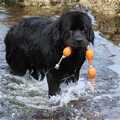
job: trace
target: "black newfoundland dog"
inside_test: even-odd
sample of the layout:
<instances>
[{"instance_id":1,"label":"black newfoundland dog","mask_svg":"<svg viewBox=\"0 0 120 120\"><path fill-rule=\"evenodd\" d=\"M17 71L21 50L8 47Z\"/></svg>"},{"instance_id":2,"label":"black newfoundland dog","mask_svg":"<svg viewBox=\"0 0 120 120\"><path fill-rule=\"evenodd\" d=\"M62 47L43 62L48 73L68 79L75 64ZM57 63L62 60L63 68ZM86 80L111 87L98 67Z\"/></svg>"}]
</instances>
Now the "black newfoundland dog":
<instances>
[{"instance_id":1,"label":"black newfoundland dog","mask_svg":"<svg viewBox=\"0 0 120 120\"><path fill-rule=\"evenodd\" d=\"M85 54L87 47L90 42L93 43L94 41L94 33L92 29L91 19L90 18L87 14L87 13L75 11L71 11L65 13L60 17L56 20L52 20L51 18L45 17L36 17L26 18L16 25L10 29L5 39L6 53L6 59L11 69L13 74L20 75L24 75L28 69L30 73L34 78L38 79L39 73L41 74L41 78L42 80L46 74L47 78L47 79L49 91L49 96L50 96L54 95L60 91L60 83L64 81L68 81L69 82L70 80L74 81L78 80L79 76L79 71L81 67L85 60ZM72 49L72 54L68 57L63 60L61 64L59 70L55 69L55 65L57 64L60 59L63 53L63 49L67 46L70 46Z\"/></svg>"}]
</instances>

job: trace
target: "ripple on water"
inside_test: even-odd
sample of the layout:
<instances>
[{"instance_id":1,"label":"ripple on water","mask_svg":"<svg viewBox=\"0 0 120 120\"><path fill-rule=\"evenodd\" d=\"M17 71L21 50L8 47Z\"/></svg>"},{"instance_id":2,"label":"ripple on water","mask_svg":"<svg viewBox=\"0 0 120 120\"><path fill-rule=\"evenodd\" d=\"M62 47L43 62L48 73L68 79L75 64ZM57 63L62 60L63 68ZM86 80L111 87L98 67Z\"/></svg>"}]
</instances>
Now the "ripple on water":
<instances>
[{"instance_id":1,"label":"ripple on water","mask_svg":"<svg viewBox=\"0 0 120 120\"><path fill-rule=\"evenodd\" d=\"M8 99L14 98L15 101L25 104L27 106L39 109L49 109L50 106L54 104L55 105L60 106L64 106L62 105L66 104L70 102L68 101L75 100L79 99L79 97L85 95L85 85L86 83L84 79L80 79L77 83L70 83L69 85L63 84L61 86L62 90L60 95L54 96L50 98L52 99L48 99L48 90L47 83L46 79L42 81L38 81L28 77L27 75L23 77L13 76L9 74L5 74L7 75L3 75L1 79L2 88L4 88L3 93L5 92Z\"/></svg>"}]
</instances>

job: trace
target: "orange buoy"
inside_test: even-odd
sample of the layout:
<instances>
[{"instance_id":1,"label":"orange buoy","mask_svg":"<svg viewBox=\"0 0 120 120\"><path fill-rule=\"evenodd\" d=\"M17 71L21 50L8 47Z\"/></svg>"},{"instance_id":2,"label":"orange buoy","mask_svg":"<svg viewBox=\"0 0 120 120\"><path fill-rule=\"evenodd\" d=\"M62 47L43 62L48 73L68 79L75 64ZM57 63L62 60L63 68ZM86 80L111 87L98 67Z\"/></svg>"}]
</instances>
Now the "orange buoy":
<instances>
[{"instance_id":1,"label":"orange buoy","mask_svg":"<svg viewBox=\"0 0 120 120\"><path fill-rule=\"evenodd\" d=\"M63 54L66 58L67 57L70 56L72 51L71 48L72 47L66 47L65 49L64 47Z\"/></svg>"},{"instance_id":2,"label":"orange buoy","mask_svg":"<svg viewBox=\"0 0 120 120\"><path fill-rule=\"evenodd\" d=\"M92 64L93 62L94 52L91 48L87 48L89 49L86 51L86 59L87 59L89 64Z\"/></svg>"},{"instance_id":3,"label":"orange buoy","mask_svg":"<svg viewBox=\"0 0 120 120\"><path fill-rule=\"evenodd\" d=\"M88 72L88 79L95 79L96 75L96 69L91 65L90 67L89 65Z\"/></svg>"}]
</instances>

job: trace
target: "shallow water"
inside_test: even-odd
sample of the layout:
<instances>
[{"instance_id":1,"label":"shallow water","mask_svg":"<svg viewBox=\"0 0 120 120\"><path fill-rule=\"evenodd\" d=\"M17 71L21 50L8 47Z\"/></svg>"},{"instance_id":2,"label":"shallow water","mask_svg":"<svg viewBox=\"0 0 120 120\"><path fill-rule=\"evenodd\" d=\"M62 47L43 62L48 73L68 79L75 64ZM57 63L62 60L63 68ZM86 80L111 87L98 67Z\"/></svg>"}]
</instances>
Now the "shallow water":
<instances>
[{"instance_id":1,"label":"shallow water","mask_svg":"<svg viewBox=\"0 0 120 120\"><path fill-rule=\"evenodd\" d=\"M94 48L95 52L94 66L96 67L97 71L97 76L96 81L95 92L92 85L88 81L86 75L88 66L86 62L81 71L81 77L77 83L70 83L69 85L61 84L62 90L61 94L53 97L49 100L47 95L48 89L46 79L43 81L37 81L33 79L27 74L23 77L14 76L9 73L8 66L6 63L5 59L4 38L10 26L14 24L18 21L23 17L33 15L33 13L27 11L29 10L24 10L9 8L0 7L0 120L54 120L104 120L119 120L120 116L119 114L120 108L120 72L119 74L120 65L119 60L120 62L120 48L114 45L101 36L99 32L95 32L95 44ZM38 14L34 11L34 16Z\"/></svg>"}]
</instances>

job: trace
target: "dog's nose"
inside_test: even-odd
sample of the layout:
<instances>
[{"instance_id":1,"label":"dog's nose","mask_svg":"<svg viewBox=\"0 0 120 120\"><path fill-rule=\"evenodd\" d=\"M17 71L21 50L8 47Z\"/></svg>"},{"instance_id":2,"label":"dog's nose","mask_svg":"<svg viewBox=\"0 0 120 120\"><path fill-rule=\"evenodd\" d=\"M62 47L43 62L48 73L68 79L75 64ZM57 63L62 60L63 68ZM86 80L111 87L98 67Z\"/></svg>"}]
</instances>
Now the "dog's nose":
<instances>
[{"instance_id":1,"label":"dog's nose","mask_svg":"<svg viewBox=\"0 0 120 120\"><path fill-rule=\"evenodd\" d=\"M74 36L74 40L79 43L80 42L81 42L85 40L85 37L81 35L76 35L78 36Z\"/></svg>"},{"instance_id":2,"label":"dog's nose","mask_svg":"<svg viewBox=\"0 0 120 120\"><path fill-rule=\"evenodd\" d=\"M74 40L78 42L80 42L85 39L83 35L80 31L75 31L73 37Z\"/></svg>"},{"instance_id":3,"label":"dog's nose","mask_svg":"<svg viewBox=\"0 0 120 120\"><path fill-rule=\"evenodd\" d=\"M74 37L75 41L80 42L84 39L80 36L76 36Z\"/></svg>"}]
</instances>

